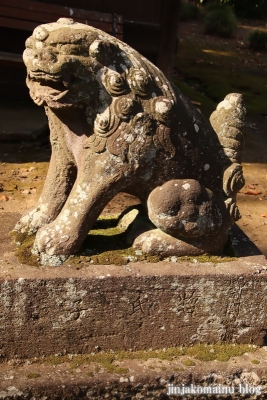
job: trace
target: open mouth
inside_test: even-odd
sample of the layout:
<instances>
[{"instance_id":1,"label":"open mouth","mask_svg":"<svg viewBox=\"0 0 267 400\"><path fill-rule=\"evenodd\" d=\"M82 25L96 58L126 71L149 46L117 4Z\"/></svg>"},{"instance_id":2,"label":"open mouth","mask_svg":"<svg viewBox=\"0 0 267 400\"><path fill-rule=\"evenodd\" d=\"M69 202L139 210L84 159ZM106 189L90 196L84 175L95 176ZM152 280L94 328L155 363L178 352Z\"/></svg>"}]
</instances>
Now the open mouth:
<instances>
[{"instance_id":1,"label":"open mouth","mask_svg":"<svg viewBox=\"0 0 267 400\"><path fill-rule=\"evenodd\" d=\"M29 79L37 82L41 85L44 86L49 87L56 90L61 92L64 91L69 88L70 84L70 80L66 77L64 77L60 74L50 74L39 70L37 71L30 71L28 75Z\"/></svg>"},{"instance_id":2,"label":"open mouth","mask_svg":"<svg viewBox=\"0 0 267 400\"><path fill-rule=\"evenodd\" d=\"M38 70L36 71L29 71L27 78L27 83L30 89L32 98L34 99L35 103L39 105L48 104L54 104L54 103L67 101L66 97L69 92L71 82L69 77L66 77L62 74L50 74L43 71Z\"/></svg>"}]
</instances>

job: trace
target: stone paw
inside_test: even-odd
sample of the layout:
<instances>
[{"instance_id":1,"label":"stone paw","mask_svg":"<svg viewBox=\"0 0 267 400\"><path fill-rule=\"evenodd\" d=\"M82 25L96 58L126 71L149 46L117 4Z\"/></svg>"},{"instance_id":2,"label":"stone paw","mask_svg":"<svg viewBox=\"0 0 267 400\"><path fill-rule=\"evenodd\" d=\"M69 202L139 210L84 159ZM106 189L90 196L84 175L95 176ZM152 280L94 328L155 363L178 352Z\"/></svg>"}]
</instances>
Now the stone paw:
<instances>
[{"instance_id":1,"label":"stone paw","mask_svg":"<svg viewBox=\"0 0 267 400\"><path fill-rule=\"evenodd\" d=\"M75 243L73 243L70 235L66 234L55 229L55 223L50 224L46 225L38 230L35 240L34 247L34 251L40 254L45 254L49 256L60 256L65 255L67 256L71 254L76 251L76 247L74 250Z\"/></svg>"},{"instance_id":2,"label":"stone paw","mask_svg":"<svg viewBox=\"0 0 267 400\"><path fill-rule=\"evenodd\" d=\"M164 257L173 256L183 256L187 255L191 256L195 256L207 253L216 254L221 252L223 247L227 240L227 233L223 232L217 235L206 236L199 238L188 240L184 240L172 237L159 229L155 229L144 233L135 239L133 244L133 248L142 250L143 253Z\"/></svg>"},{"instance_id":3,"label":"stone paw","mask_svg":"<svg viewBox=\"0 0 267 400\"><path fill-rule=\"evenodd\" d=\"M37 258L41 265L48 266L58 266L63 264L64 262L68 257L67 255L51 255L44 253L40 253L36 245L36 243L33 247L32 252Z\"/></svg>"},{"instance_id":4,"label":"stone paw","mask_svg":"<svg viewBox=\"0 0 267 400\"><path fill-rule=\"evenodd\" d=\"M41 227L48 223L49 223L49 218L41 207L35 207L22 216L21 218L16 225L14 229L14 230L22 233L26 232L29 234L34 233Z\"/></svg>"}]
</instances>

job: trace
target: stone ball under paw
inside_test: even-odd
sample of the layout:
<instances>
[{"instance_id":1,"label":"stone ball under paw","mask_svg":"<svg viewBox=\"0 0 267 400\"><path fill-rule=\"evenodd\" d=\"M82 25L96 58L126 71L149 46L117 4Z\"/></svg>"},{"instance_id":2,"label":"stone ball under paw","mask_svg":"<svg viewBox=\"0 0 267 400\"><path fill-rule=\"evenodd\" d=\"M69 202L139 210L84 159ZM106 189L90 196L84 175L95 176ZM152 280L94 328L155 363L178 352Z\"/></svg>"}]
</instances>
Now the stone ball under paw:
<instances>
[{"instance_id":1,"label":"stone ball under paw","mask_svg":"<svg viewBox=\"0 0 267 400\"><path fill-rule=\"evenodd\" d=\"M196 180L189 179L185 180L171 180L153 190L148 199L148 207L149 217L154 224L163 231L175 237L199 237L217 232L222 227L224 215L226 211L225 205L221 200L216 198L212 191L204 187Z\"/></svg>"}]
</instances>

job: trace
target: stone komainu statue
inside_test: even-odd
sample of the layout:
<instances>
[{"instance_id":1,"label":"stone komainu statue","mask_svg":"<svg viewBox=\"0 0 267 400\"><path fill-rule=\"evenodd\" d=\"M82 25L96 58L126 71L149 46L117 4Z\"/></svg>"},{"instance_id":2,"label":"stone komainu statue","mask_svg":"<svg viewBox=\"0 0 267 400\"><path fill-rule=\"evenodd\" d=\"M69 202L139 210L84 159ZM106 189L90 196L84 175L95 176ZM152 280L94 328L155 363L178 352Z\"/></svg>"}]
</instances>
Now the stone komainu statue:
<instances>
[{"instance_id":1,"label":"stone komainu statue","mask_svg":"<svg viewBox=\"0 0 267 400\"><path fill-rule=\"evenodd\" d=\"M227 239L227 230L239 216L236 204L236 193L244 184L240 162L240 153L243 141L245 110L241 94L229 94L212 115L210 124L182 93L167 80L160 70L126 44L93 27L74 22L70 19L61 18L55 23L44 24L35 29L32 36L26 40L26 49L23 56L27 69L27 83L32 98L37 105L44 106L48 117L51 134L52 156L44 188L36 207L23 216L15 229L21 232L37 232L34 249L44 263L56 265L78 250L106 204L120 191L137 196L145 207L153 228L136 237L133 246L151 254L176 255L192 255L221 251Z\"/></svg>"}]
</instances>

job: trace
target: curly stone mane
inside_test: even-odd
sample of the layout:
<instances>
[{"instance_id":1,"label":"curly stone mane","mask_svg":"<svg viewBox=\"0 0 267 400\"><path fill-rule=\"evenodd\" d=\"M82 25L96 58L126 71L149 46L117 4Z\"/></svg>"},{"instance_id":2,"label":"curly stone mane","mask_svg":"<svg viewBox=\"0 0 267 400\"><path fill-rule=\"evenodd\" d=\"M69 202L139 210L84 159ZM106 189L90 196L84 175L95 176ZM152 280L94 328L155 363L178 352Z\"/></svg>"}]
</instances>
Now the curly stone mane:
<instances>
[{"instance_id":1,"label":"curly stone mane","mask_svg":"<svg viewBox=\"0 0 267 400\"><path fill-rule=\"evenodd\" d=\"M42 47L46 52L45 56L52 59L56 47L60 57L66 56L61 65L57 65L46 78L48 84L60 78L68 90L72 76L66 76L66 64L76 64L79 71L82 63L83 84L79 88L79 105L86 105L85 110L89 126L93 125L93 133L88 138L84 146L97 153L101 153L107 149L114 155L119 156L123 159L128 158L130 153L141 148L153 140L154 144L172 157L175 153L175 149L170 140L170 130L176 107L176 98L171 85L162 73L152 64L124 43L94 28L61 18L57 23L48 24L38 27L26 42L27 48L24 54L24 61L28 66L32 57L33 47ZM61 107L68 105L69 101L74 102L70 95L60 93L52 105L44 99L39 90L35 88L36 82L43 77L34 73L30 67L27 83L31 91L31 96L37 104L58 108L58 100ZM95 92L94 102L90 97L91 87L87 89L86 80L91 82ZM149 133L153 131L153 139ZM92 75L95 81L92 83Z\"/></svg>"}]
</instances>

